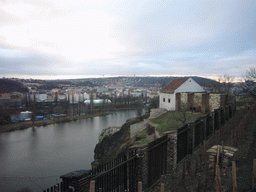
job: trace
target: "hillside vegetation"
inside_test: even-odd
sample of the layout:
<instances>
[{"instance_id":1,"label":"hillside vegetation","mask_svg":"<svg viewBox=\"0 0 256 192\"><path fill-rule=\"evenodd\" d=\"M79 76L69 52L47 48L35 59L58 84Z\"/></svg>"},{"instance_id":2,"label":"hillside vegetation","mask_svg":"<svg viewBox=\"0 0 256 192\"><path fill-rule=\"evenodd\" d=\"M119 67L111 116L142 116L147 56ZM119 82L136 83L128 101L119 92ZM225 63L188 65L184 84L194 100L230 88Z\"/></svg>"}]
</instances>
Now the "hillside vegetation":
<instances>
[{"instance_id":1,"label":"hillside vegetation","mask_svg":"<svg viewBox=\"0 0 256 192\"><path fill-rule=\"evenodd\" d=\"M23 86L23 84L19 82L10 80L8 79L0 79L0 93L6 93L15 92L19 92L23 93L28 92L28 88Z\"/></svg>"}]
</instances>

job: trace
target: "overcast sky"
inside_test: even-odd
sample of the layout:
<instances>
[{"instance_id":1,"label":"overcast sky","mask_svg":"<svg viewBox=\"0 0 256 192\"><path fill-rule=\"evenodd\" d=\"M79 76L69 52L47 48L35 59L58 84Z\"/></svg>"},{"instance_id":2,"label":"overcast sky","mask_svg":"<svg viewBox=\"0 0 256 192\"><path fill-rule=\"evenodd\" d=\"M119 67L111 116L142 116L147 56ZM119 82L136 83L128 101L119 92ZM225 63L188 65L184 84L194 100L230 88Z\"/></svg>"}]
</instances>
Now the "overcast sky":
<instances>
[{"instance_id":1,"label":"overcast sky","mask_svg":"<svg viewBox=\"0 0 256 192\"><path fill-rule=\"evenodd\" d=\"M250 0L144 0L68 0L0 0L0 77L39 78L77 78L95 75L97 76L134 75L193 75L215 77L224 74L239 77L250 67L256 67L256 0Z\"/></svg>"}]
</instances>

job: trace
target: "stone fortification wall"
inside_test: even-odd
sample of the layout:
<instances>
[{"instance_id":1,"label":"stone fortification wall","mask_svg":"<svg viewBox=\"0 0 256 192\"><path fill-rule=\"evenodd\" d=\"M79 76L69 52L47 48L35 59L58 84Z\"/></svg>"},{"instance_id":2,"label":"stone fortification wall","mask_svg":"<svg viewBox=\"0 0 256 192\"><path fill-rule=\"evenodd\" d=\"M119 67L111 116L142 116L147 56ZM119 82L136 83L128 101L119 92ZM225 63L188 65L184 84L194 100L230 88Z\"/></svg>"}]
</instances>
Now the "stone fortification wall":
<instances>
[{"instance_id":1,"label":"stone fortification wall","mask_svg":"<svg viewBox=\"0 0 256 192\"><path fill-rule=\"evenodd\" d=\"M188 102L187 99L188 95L187 97L188 93L180 93L181 97L181 104L182 102L187 103Z\"/></svg>"},{"instance_id":2,"label":"stone fortification wall","mask_svg":"<svg viewBox=\"0 0 256 192\"><path fill-rule=\"evenodd\" d=\"M149 119L153 119L167 112L167 110L166 109L162 109L158 108L156 109L151 109L150 113L150 117L147 119L145 119L141 122L140 122L130 125L130 137L132 138L138 133L142 131L148 127L148 125Z\"/></svg>"},{"instance_id":3,"label":"stone fortification wall","mask_svg":"<svg viewBox=\"0 0 256 192\"><path fill-rule=\"evenodd\" d=\"M195 107L197 112L201 112L202 104L202 93L194 93L194 107Z\"/></svg>"},{"instance_id":4,"label":"stone fortification wall","mask_svg":"<svg viewBox=\"0 0 256 192\"><path fill-rule=\"evenodd\" d=\"M142 130L146 129L148 125L148 121L150 120L146 119L141 122L131 125L130 126L130 138L133 138L137 133L142 131Z\"/></svg>"},{"instance_id":5,"label":"stone fortification wall","mask_svg":"<svg viewBox=\"0 0 256 192\"><path fill-rule=\"evenodd\" d=\"M213 93L209 94L209 110L212 111L215 109L218 109L220 106L220 95L222 94L211 94Z\"/></svg>"}]
</instances>

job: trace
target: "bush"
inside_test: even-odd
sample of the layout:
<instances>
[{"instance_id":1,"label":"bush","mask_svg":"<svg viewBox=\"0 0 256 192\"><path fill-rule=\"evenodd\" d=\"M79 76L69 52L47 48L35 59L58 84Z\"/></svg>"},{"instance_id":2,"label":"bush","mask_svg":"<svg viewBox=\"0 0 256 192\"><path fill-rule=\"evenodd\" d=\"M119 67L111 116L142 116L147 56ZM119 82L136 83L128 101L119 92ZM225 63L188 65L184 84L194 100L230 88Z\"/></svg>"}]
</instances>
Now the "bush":
<instances>
[{"instance_id":1,"label":"bush","mask_svg":"<svg viewBox=\"0 0 256 192\"><path fill-rule=\"evenodd\" d=\"M11 123L11 118L9 114L5 113L0 113L0 125L3 125Z\"/></svg>"}]
</instances>

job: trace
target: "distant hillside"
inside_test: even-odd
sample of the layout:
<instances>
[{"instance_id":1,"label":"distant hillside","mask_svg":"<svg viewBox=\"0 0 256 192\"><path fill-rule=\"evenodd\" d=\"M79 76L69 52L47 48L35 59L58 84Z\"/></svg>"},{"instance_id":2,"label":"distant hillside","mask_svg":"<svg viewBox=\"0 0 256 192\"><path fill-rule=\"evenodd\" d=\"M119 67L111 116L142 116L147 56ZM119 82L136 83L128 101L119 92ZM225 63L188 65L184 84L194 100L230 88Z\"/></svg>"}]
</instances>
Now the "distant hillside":
<instances>
[{"instance_id":1,"label":"distant hillside","mask_svg":"<svg viewBox=\"0 0 256 192\"><path fill-rule=\"evenodd\" d=\"M88 86L92 87L94 86L92 82L89 80L81 80L77 79L73 80L72 79L62 80L40 80L36 79L32 80L26 80L26 79L22 81L26 83L36 83L41 84L40 87L40 89L45 90L50 90L54 88L57 88L62 85L63 86L71 87L80 86Z\"/></svg>"},{"instance_id":2,"label":"distant hillside","mask_svg":"<svg viewBox=\"0 0 256 192\"><path fill-rule=\"evenodd\" d=\"M90 87L101 86L110 86L108 85L125 86L123 87L129 86L147 88L154 87L163 88L175 78L189 78L187 77L173 77L175 76L167 77L151 77L143 76L145 77L136 76L132 77L132 76L120 76L116 77L92 78L76 79L54 80L48 80L28 79L30 80L23 79L22 81L25 83L40 83L40 90L50 90L54 88L63 87L75 87L86 86ZM5 79L1 79L1 92L12 92L9 90L16 91L21 90L26 92L28 90L22 86L22 84L15 81ZM219 82L209 79L195 76L191 76L197 83L204 87L216 87Z\"/></svg>"},{"instance_id":3,"label":"distant hillside","mask_svg":"<svg viewBox=\"0 0 256 192\"><path fill-rule=\"evenodd\" d=\"M101 85L107 85L115 82L122 81L120 80L127 82L127 84L132 84L134 87L134 85L137 87L144 87L146 88L159 86L160 87L164 87L174 79L179 78L189 78L187 77L177 77L171 76L173 77L117 77L101 78L97 78L93 79L94 83L94 84ZM204 87L211 87L216 86L217 82L213 80L205 78L194 76L190 78L192 78L200 85Z\"/></svg>"},{"instance_id":4,"label":"distant hillside","mask_svg":"<svg viewBox=\"0 0 256 192\"><path fill-rule=\"evenodd\" d=\"M141 77L139 82L137 84L138 86L149 87L155 84L159 84L163 87L164 87L168 84L174 79L185 78L189 78L187 77ZM192 77L190 77L194 80L200 85L204 87L210 87L214 86L217 82L213 80L205 78L194 76Z\"/></svg>"},{"instance_id":5,"label":"distant hillside","mask_svg":"<svg viewBox=\"0 0 256 192\"><path fill-rule=\"evenodd\" d=\"M5 93L16 92L20 92L24 93L29 91L27 87L24 87L22 83L15 81L14 81L7 79L0 79L0 93Z\"/></svg>"}]
</instances>

